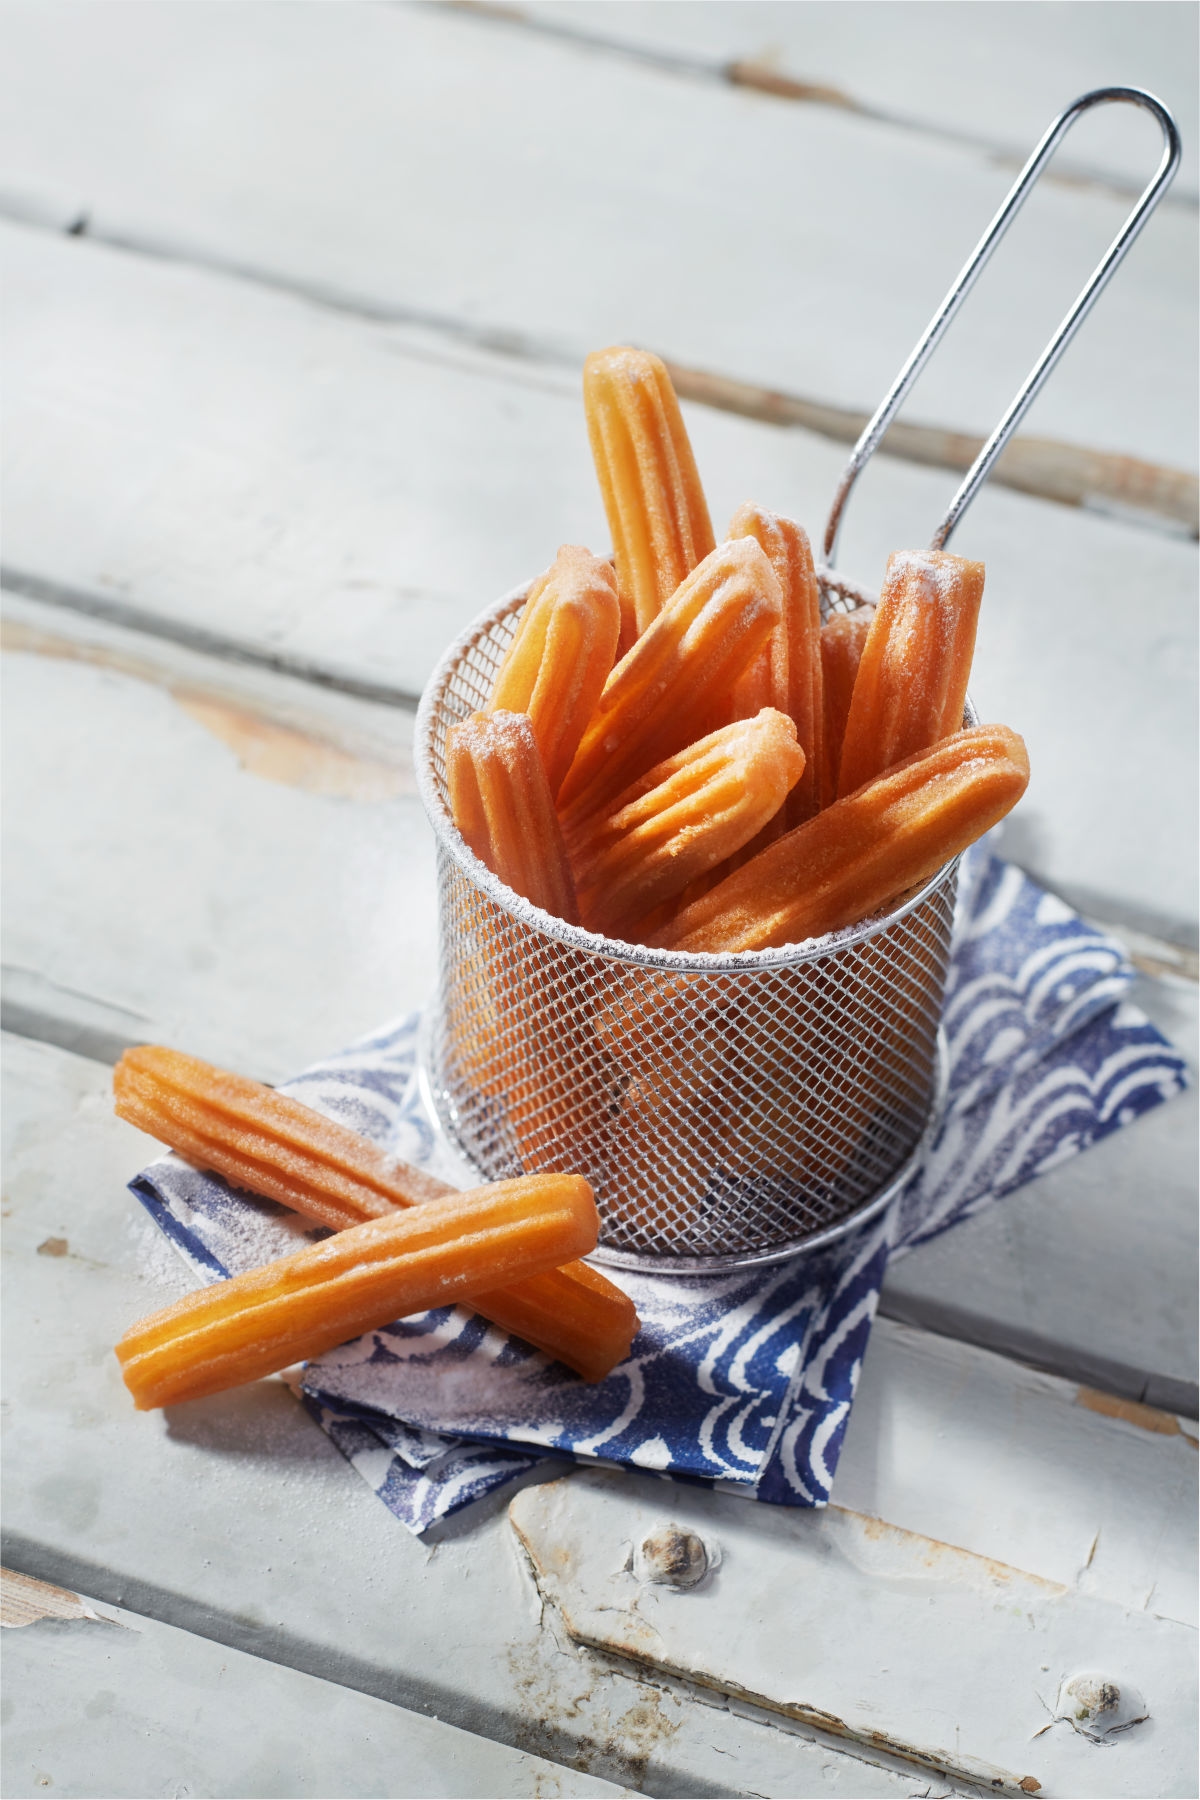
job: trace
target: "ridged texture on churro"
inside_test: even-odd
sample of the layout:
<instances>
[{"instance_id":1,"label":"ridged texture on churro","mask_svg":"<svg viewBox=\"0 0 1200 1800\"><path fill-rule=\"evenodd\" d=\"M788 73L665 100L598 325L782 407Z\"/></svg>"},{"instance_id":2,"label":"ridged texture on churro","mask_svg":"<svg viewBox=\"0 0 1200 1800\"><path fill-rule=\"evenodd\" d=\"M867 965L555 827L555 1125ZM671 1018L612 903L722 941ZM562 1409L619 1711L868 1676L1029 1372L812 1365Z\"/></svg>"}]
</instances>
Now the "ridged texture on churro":
<instances>
[{"instance_id":1,"label":"ridged texture on churro","mask_svg":"<svg viewBox=\"0 0 1200 1800\"><path fill-rule=\"evenodd\" d=\"M116 1111L123 1118L175 1150L199 1168L216 1170L234 1185L276 1201L337 1231L452 1191L436 1178L390 1157L371 1141L267 1086L164 1047L147 1045L126 1050L114 1069L113 1086Z\"/></svg>"},{"instance_id":2,"label":"ridged texture on churro","mask_svg":"<svg viewBox=\"0 0 1200 1800\"><path fill-rule=\"evenodd\" d=\"M579 546L562 546L551 569L532 587L514 636L496 678L488 709L528 715L552 795L558 791L616 659L621 620L616 580L612 566Z\"/></svg>"},{"instance_id":3,"label":"ridged texture on churro","mask_svg":"<svg viewBox=\"0 0 1200 1800\"><path fill-rule=\"evenodd\" d=\"M838 785L838 796L845 796L894 765L940 741L961 727L984 583L984 565L944 553L898 551L889 557L880 599L860 660L843 739Z\"/></svg>"},{"instance_id":4,"label":"ridged texture on churro","mask_svg":"<svg viewBox=\"0 0 1200 1800\"><path fill-rule=\"evenodd\" d=\"M597 818L570 847L583 919L589 928L616 937L626 936L646 915L683 892L690 882L753 839L780 808L805 767L804 754L797 743L795 725L783 712L765 707L753 718L741 720L713 733L655 767L616 800L612 812Z\"/></svg>"},{"instance_id":5,"label":"ridged texture on churro","mask_svg":"<svg viewBox=\"0 0 1200 1800\"><path fill-rule=\"evenodd\" d=\"M540 973L519 930L506 915L479 894L471 934L479 948L485 945L470 1006L471 1024L456 1040L456 1057L470 1086L491 1096L519 1164L526 1169L571 1168L588 1121L603 1116L606 1094L593 1069L586 992L581 988L571 1009L550 1021L543 1003ZM528 719L523 714L476 714L450 729L447 740L447 784L454 820L471 848L508 886L567 923L578 923L578 911L565 846Z\"/></svg>"},{"instance_id":6,"label":"ridged texture on churro","mask_svg":"<svg viewBox=\"0 0 1200 1800\"><path fill-rule=\"evenodd\" d=\"M821 806L829 805L836 798L842 744L854 685L863 649L875 612L875 607L863 605L848 613L835 613L828 618L822 628L820 642L823 676L824 726Z\"/></svg>"},{"instance_id":7,"label":"ridged texture on churro","mask_svg":"<svg viewBox=\"0 0 1200 1800\"><path fill-rule=\"evenodd\" d=\"M782 617L782 596L769 560L754 539L744 538L720 545L693 571L610 676L559 795L560 812L572 833L587 816L607 807L647 771L711 730L711 714Z\"/></svg>"},{"instance_id":8,"label":"ridged texture on churro","mask_svg":"<svg viewBox=\"0 0 1200 1800\"><path fill-rule=\"evenodd\" d=\"M824 759L823 673L820 652L820 600L810 541L802 527L793 520L746 503L732 516L730 538L753 537L767 554L780 585L784 615L773 635L733 689L733 717L750 717L764 705L776 706L793 718L799 744L806 755L806 769L788 797L785 813L773 828L774 835L803 822L819 809Z\"/></svg>"},{"instance_id":9,"label":"ridged texture on churro","mask_svg":"<svg viewBox=\"0 0 1200 1800\"><path fill-rule=\"evenodd\" d=\"M453 1192L448 1184L385 1153L366 1138L272 1088L163 1047L145 1045L125 1052L113 1073L117 1114L202 1168L216 1171L237 1187L268 1197L338 1231ZM626 1356L638 1323L633 1305L618 1287L577 1262L476 1297L476 1311L594 1381Z\"/></svg>"},{"instance_id":10,"label":"ridged texture on churro","mask_svg":"<svg viewBox=\"0 0 1200 1800\"><path fill-rule=\"evenodd\" d=\"M1016 804L1028 784L1029 768L1023 740L1003 725L988 725L961 732L896 766L777 841L687 909L653 939L659 946L691 952L739 952L788 944L853 925L882 910L888 901L921 883L990 828Z\"/></svg>"},{"instance_id":11,"label":"ridged texture on churro","mask_svg":"<svg viewBox=\"0 0 1200 1800\"><path fill-rule=\"evenodd\" d=\"M595 1248L599 1220L589 1184L577 1175L545 1175L492 1184L367 1221L277 1261L188 1295L129 1329L116 1348L124 1379L139 1409L169 1405L258 1379L409 1314L470 1298L487 1287L536 1275Z\"/></svg>"},{"instance_id":12,"label":"ridged texture on churro","mask_svg":"<svg viewBox=\"0 0 1200 1800\"><path fill-rule=\"evenodd\" d=\"M627 1357L641 1322L632 1301L605 1276L576 1259L563 1266L509 1285L473 1295L469 1305L485 1318L570 1366L587 1381L601 1381Z\"/></svg>"},{"instance_id":13,"label":"ridged texture on churro","mask_svg":"<svg viewBox=\"0 0 1200 1800\"><path fill-rule=\"evenodd\" d=\"M498 711L474 714L452 727L446 739L447 792L454 822L470 848L501 881L534 904L572 924L578 921L573 885L559 823L530 720L523 714Z\"/></svg>"},{"instance_id":14,"label":"ridged texture on churro","mask_svg":"<svg viewBox=\"0 0 1200 1800\"><path fill-rule=\"evenodd\" d=\"M667 369L657 356L620 345L588 355L584 367L584 402L590 443L612 537L623 608L622 652L644 631L685 578L715 546L712 525L691 446Z\"/></svg>"}]
</instances>

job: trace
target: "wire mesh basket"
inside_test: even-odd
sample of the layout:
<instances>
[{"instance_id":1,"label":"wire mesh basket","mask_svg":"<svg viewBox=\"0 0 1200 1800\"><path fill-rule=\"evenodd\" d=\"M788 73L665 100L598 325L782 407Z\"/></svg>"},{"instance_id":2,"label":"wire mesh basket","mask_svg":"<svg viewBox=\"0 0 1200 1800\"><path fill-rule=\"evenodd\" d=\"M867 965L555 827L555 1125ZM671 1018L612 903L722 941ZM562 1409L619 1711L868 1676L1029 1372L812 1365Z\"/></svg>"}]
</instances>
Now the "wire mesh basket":
<instances>
[{"instance_id":1,"label":"wire mesh basket","mask_svg":"<svg viewBox=\"0 0 1200 1800\"><path fill-rule=\"evenodd\" d=\"M726 956L659 951L598 936L548 915L508 889L469 851L453 824L446 798L445 743L450 725L485 706L525 597L521 588L483 615L448 652L425 693L417 730L418 777L438 842L440 980L425 1034L424 1077L431 1108L452 1143L489 1180L537 1170L571 1169L592 1182L602 1222L598 1261L681 1272L781 1259L833 1236L883 1205L902 1179L929 1121L938 1080L938 1025L950 947L957 867L952 862L887 916L805 945ZM821 599L825 611L853 606L854 590L825 582Z\"/></svg>"},{"instance_id":2,"label":"wire mesh basket","mask_svg":"<svg viewBox=\"0 0 1200 1800\"><path fill-rule=\"evenodd\" d=\"M576 1170L593 1185L602 1221L597 1260L667 1274L776 1261L832 1240L883 1207L903 1182L933 1121L939 1076L939 1020L948 966L958 862L954 860L881 917L820 940L728 956L659 951L600 937L552 917L513 893L472 855L454 826L447 806L445 747L449 726L486 705L527 591L521 588L483 615L447 652L426 690L417 723L417 776L438 843L441 981L423 1036L422 1074L428 1106L451 1142L489 1180L540 1170ZM1154 115L1164 136L1160 165L1129 217L964 478L930 544L942 550L1024 415L1169 185L1180 160L1179 131L1161 102L1139 89L1109 86L1082 95L1053 121L856 444L834 499L824 535L825 567L818 571L823 615L855 608L875 598L832 572L837 538L849 494L909 391L1066 133L1091 109L1117 102Z\"/></svg>"}]
</instances>

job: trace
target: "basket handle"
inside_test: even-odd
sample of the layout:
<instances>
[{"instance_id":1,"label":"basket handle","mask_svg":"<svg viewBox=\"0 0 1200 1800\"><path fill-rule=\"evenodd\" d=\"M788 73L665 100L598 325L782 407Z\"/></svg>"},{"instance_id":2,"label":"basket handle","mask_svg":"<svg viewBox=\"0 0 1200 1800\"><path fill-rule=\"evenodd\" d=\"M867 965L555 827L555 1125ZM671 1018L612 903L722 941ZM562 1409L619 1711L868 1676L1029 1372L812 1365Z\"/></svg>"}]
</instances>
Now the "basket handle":
<instances>
[{"instance_id":1,"label":"basket handle","mask_svg":"<svg viewBox=\"0 0 1200 1800\"><path fill-rule=\"evenodd\" d=\"M932 539L930 549L943 549L1024 415L1174 178L1181 154L1180 135L1171 113L1156 97L1138 88L1115 86L1090 90L1072 103L1050 125L855 446L834 499L825 530L824 551L827 566L832 567L845 504L859 474L880 443L890 423L1064 136L1084 113L1094 107L1115 102L1135 105L1153 114L1161 128L1165 144L1158 168L1103 258L969 470Z\"/></svg>"}]
</instances>

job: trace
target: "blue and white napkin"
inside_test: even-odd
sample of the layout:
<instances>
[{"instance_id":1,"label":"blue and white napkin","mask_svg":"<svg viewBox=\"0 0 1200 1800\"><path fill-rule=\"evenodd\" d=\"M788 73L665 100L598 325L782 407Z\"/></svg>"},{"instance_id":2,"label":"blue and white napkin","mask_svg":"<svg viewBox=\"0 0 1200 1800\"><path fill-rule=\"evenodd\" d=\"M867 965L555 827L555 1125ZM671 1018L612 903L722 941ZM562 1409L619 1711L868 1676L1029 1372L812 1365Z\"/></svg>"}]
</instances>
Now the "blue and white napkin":
<instances>
[{"instance_id":1,"label":"blue and white napkin","mask_svg":"<svg viewBox=\"0 0 1200 1800\"><path fill-rule=\"evenodd\" d=\"M1184 1089L1187 1065L1126 996L1134 974L1121 946L981 846L965 859L944 1016L950 1075L940 1127L921 1165L888 1213L826 1251L755 1271L694 1278L613 1275L635 1300L643 1325L627 1361L600 1384L590 1384L462 1308L442 1308L368 1333L307 1365L301 1393L312 1414L394 1514L416 1533L525 1472L543 1455L630 1465L778 1504L818 1507L827 1502L888 1258L926 1241ZM204 1280L217 1280L285 1253L323 1232L271 1202L247 1195L167 1154L140 1174L130 1187ZM423 1108L415 1072L418 1017L414 1014L286 1083L284 1091L376 1140L410 1162L437 1168L445 1153Z\"/></svg>"}]
</instances>

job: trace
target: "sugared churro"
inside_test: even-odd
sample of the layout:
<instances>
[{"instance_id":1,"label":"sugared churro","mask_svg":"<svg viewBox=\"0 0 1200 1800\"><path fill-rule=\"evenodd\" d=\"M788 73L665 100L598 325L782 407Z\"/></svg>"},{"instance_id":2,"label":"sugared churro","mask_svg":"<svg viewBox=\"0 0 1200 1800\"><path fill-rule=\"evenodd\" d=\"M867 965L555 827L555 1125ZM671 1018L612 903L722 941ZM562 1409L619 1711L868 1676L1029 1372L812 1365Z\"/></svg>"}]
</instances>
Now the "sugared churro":
<instances>
[{"instance_id":1,"label":"sugared churro","mask_svg":"<svg viewBox=\"0 0 1200 1800\"><path fill-rule=\"evenodd\" d=\"M127 1050L116 1065L112 1084L117 1115L169 1146L198 1168L216 1170L235 1186L265 1196L336 1231L446 1194L449 1185L390 1156L369 1140L273 1088L162 1046L146 1045Z\"/></svg>"},{"instance_id":2,"label":"sugared churro","mask_svg":"<svg viewBox=\"0 0 1200 1800\"><path fill-rule=\"evenodd\" d=\"M776 836L786 827L801 824L819 809L824 759L823 673L820 652L821 616L819 594L810 542L803 528L790 519L746 503L732 516L730 538L753 537L768 556L781 588L784 609L781 623L733 689L733 717L749 717L764 705L776 706L793 718L799 743L806 756L806 769L788 797L786 816L777 820Z\"/></svg>"},{"instance_id":3,"label":"sugared churro","mask_svg":"<svg viewBox=\"0 0 1200 1800\"><path fill-rule=\"evenodd\" d=\"M163 1047L144 1046L125 1052L114 1071L115 1108L121 1117L171 1147L198 1168L215 1170L237 1187L269 1198L338 1231L454 1192L448 1184L387 1154L370 1140L272 1088ZM589 1380L599 1379L626 1355L638 1322L632 1304L618 1287L576 1262L478 1297L477 1309L495 1324L570 1365Z\"/></svg>"},{"instance_id":4,"label":"sugared churro","mask_svg":"<svg viewBox=\"0 0 1200 1800\"><path fill-rule=\"evenodd\" d=\"M844 734L838 782L839 797L848 795L885 770L940 741L961 727L984 582L984 565L944 553L898 551L890 555L879 603L861 655Z\"/></svg>"},{"instance_id":5,"label":"sugared churro","mask_svg":"<svg viewBox=\"0 0 1200 1800\"><path fill-rule=\"evenodd\" d=\"M739 952L789 944L853 925L880 911L888 901L920 884L1002 818L1018 802L1028 783L1029 769L1023 740L1003 725L988 725L961 732L902 762L775 842L684 911L651 940L663 947L691 952Z\"/></svg>"},{"instance_id":6,"label":"sugared churro","mask_svg":"<svg viewBox=\"0 0 1200 1800\"><path fill-rule=\"evenodd\" d=\"M743 538L720 545L692 572L611 674L558 797L565 825L572 834L588 816L605 808L651 768L710 731L711 712L759 650L782 616L782 596L769 560L754 539Z\"/></svg>"},{"instance_id":7,"label":"sugared churro","mask_svg":"<svg viewBox=\"0 0 1200 1800\"><path fill-rule=\"evenodd\" d=\"M499 711L475 714L449 729L446 749L448 794L454 821L469 847L510 889L547 911L573 924L578 919L573 884L554 804L529 718L525 714Z\"/></svg>"},{"instance_id":8,"label":"sugared churro","mask_svg":"<svg viewBox=\"0 0 1200 1800\"><path fill-rule=\"evenodd\" d=\"M683 892L690 882L752 840L777 813L805 767L804 754L796 742L796 728L786 714L765 706L755 717L726 726L656 766L616 800L612 812L594 819L569 846L584 921L590 929L626 938L648 914Z\"/></svg>"},{"instance_id":9,"label":"sugared churro","mask_svg":"<svg viewBox=\"0 0 1200 1800\"><path fill-rule=\"evenodd\" d=\"M496 677L488 709L528 715L552 795L558 791L616 658L620 626L620 609L613 567L579 546L562 546L551 569L532 586L514 637Z\"/></svg>"},{"instance_id":10,"label":"sugared churro","mask_svg":"<svg viewBox=\"0 0 1200 1800\"><path fill-rule=\"evenodd\" d=\"M596 1071L588 1027L588 998L581 984L566 1015L548 1017L540 994L545 972L528 954L528 937L504 912L479 896L470 933L477 957L468 1029L457 1036L457 1054L469 1085L494 1099L521 1167L531 1169L574 1167L578 1140L608 1103ZM578 911L564 843L529 721L523 714L477 714L451 728L447 741L447 782L454 820L472 850L513 890L568 923L578 923ZM563 950L559 980L568 981L576 953Z\"/></svg>"},{"instance_id":11,"label":"sugared churro","mask_svg":"<svg viewBox=\"0 0 1200 1800\"><path fill-rule=\"evenodd\" d=\"M592 452L612 536L623 609L622 654L644 631L688 574L712 551L715 542L708 509L678 402L665 365L655 355L619 345L589 355L584 366L584 404Z\"/></svg>"},{"instance_id":12,"label":"sugared churro","mask_svg":"<svg viewBox=\"0 0 1200 1800\"><path fill-rule=\"evenodd\" d=\"M824 755L820 798L822 807L836 799L842 745L853 689L863 649L875 612L874 606L863 605L850 612L833 613L821 628L820 645L823 675L824 705Z\"/></svg>"},{"instance_id":13,"label":"sugared churro","mask_svg":"<svg viewBox=\"0 0 1200 1800\"><path fill-rule=\"evenodd\" d=\"M492 1284L529 1278L596 1247L599 1220L589 1183L574 1175L542 1175L489 1185L367 1221L262 1267L188 1295L129 1329L116 1348L125 1381L141 1410L210 1395L272 1373L414 1312L469 1299Z\"/></svg>"}]
</instances>

